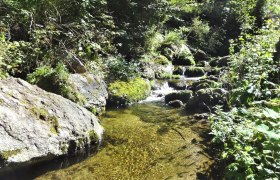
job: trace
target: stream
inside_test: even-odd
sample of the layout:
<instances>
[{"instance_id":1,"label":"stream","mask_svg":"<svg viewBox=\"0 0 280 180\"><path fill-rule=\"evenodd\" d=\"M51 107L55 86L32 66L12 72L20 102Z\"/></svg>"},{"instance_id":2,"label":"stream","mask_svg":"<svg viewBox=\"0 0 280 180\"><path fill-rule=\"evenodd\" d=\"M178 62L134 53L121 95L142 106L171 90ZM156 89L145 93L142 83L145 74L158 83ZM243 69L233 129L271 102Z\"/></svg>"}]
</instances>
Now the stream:
<instances>
[{"instance_id":1,"label":"stream","mask_svg":"<svg viewBox=\"0 0 280 180\"><path fill-rule=\"evenodd\" d=\"M194 120L192 117L185 115L183 109L173 109L165 106L160 102L150 102L146 103L136 104L124 109L108 110L101 118L101 123L105 129L103 144L98 153L77 164L71 166L67 168L49 172L36 179L94 179L102 180L115 179L153 179L157 180L162 179L198 179L198 175L206 171L213 162L210 156L206 153L203 141L208 132L208 126L206 120Z\"/></svg>"}]
</instances>

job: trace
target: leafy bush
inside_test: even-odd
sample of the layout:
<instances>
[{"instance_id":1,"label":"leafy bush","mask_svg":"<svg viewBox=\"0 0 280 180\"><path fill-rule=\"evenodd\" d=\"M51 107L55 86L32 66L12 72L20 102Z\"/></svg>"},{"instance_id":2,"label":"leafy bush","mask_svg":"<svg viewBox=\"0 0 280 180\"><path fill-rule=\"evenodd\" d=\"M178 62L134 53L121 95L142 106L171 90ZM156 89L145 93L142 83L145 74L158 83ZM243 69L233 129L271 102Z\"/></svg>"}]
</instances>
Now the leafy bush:
<instances>
[{"instance_id":1,"label":"leafy bush","mask_svg":"<svg viewBox=\"0 0 280 180\"><path fill-rule=\"evenodd\" d=\"M27 78L30 83L35 84L39 87L49 92L55 93L61 95L66 98L78 103L82 105L83 104L85 103L86 99L72 87L68 80L69 76L69 72L68 71L63 64L59 64L54 68L52 68L48 66L44 66L39 68L34 72L33 73L28 75L28 78Z\"/></svg>"},{"instance_id":2,"label":"leafy bush","mask_svg":"<svg viewBox=\"0 0 280 180\"><path fill-rule=\"evenodd\" d=\"M279 144L280 140L280 128L279 124L280 120L279 101L279 81L275 81L274 75L278 73L279 62L275 61L273 57L275 50L275 45L280 37L279 24L279 20L274 18L270 18L265 22L264 27L252 34L247 32L242 34L238 40L231 42L230 54L231 62L228 73L222 79L231 84L230 94L231 104L234 107L228 112L224 112L219 109L215 112L218 114L212 116L212 132L215 136L214 140L223 144L224 148L222 158L228 162L225 175L229 179L280 179L280 148Z\"/></svg>"},{"instance_id":3,"label":"leafy bush","mask_svg":"<svg viewBox=\"0 0 280 180\"><path fill-rule=\"evenodd\" d=\"M117 57L112 57L108 58L106 62L108 69L108 73L107 78L112 80L116 80L116 79L120 80L124 80L124 81L135 78L137 76L139 72L138 67L139 69L139 62L134 61L128 62L122 57L120 56L115 56Z\"/></svg>"},{"instance_id":4,"label":"leafy bush","mask_svg":"<svg viewBox=\"0 0 280 180\"><path fill-rule=\"evenodd\" d=\"M231 50L231 69L228 74L228 79L226 80L230 82L234 85L234 89L232 95L232 103L241 105L242 104L248 105L251 102L255 100L260 100L270 98L272 97L271 89L274 89L278 86L272 82L270 78L273 74L277 73L278 67L277 63L273 61L273 54L275 51L275 45L280 35L280 33L277 29L277 23L271 21L267 21L267 26L259 31L259 35L255 35L247 34L239 38L239 43L232 43ZM239 52L235 53L236 48Z\"/></svg>"},{"instance_id":5,"label":"leafy bush","mask_svg":"<svg viewBox=\"0 0 280 180\"><path fill-rule=\"evenodd\" d=\"M212 132L215 136L214 142L222 142L224 145L224 150L221 156L225 159L228 159L230 163L227 167L226 178L235 179L257 179L280 178L280 149L279 145L280 139L280 128L279 124L280 116L280 111L275 111L269 108L261 107L254 107L249 109L241 108L234 108L229 112L222 112L220 109L217 116L212 117Z\"/></svg>"}]
</instances>

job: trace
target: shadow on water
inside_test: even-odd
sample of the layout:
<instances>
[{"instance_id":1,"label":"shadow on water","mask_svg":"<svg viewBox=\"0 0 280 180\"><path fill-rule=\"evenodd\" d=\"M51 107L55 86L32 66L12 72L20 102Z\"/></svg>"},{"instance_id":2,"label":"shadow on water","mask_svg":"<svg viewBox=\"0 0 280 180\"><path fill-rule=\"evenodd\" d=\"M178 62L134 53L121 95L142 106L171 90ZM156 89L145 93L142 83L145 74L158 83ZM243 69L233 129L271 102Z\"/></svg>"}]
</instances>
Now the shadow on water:
<instances>
[{"instance_id":1,"label":"shadow on water","mask_svg":"<svg viewBox=\"0 0 280 180\"><path fill-rule=\"evenodd\" d=\"M13 169L8 169L4 171L0 171L0 180L31 180L44 174L48 172L52 171L69 167L74 164L79 163L90 157L95 155L98 151L102 143L97 144L93 145L89 148L87 148L83 151L79 151L74 155L66 155L54 158L54 159L42 161L43 162L38 162L34 164L28 164L28 163L21 167L10 167Z\"/></svg>"}]
</instances>

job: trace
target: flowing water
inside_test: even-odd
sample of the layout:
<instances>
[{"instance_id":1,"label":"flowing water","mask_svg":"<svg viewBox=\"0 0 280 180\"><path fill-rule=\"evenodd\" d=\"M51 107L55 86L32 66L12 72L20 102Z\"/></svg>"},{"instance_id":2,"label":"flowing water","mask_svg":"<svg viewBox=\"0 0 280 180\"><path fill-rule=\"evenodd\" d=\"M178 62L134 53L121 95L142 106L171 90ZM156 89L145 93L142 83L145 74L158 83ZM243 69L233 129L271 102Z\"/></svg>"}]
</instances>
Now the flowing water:
<instances>
[{"instance_id":1,"label":"flowing water","mask_svg":"<svg viewBox=\"0 0 280 180\"><path fill-rule=\"evenodd\" d=\"M184 114L184 110L174 109L166 107L159 103L144 103L137 104L125 109L108 110L101 118L101 124L105 127L105 132L103 146L98 153L77 164L71 166L67 168L53 171L38 177L38 179L93 179L100 180L123 179L151 180L172 179L197 179L199 174L206 171L213 162L213 161L205 151L203 135L207 134L208 130L207 122L202 120L201 121L195 120L191 117Z\"/></svg>"}]
</instances>

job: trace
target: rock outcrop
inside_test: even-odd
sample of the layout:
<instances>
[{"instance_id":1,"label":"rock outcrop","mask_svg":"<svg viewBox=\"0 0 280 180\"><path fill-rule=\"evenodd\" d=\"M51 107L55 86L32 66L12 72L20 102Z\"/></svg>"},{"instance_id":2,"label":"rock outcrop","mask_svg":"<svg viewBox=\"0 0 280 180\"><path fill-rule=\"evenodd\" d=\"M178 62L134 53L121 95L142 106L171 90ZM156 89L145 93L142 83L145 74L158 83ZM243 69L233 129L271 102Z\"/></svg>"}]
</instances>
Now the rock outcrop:
<instances>
[{"instance_id":1,"label":"rock outcrop","mask_svg":"<svg viewBox=\"0 0 280 180\"><path fill-rule=\"evenodd\" d=\"M91 74L70 74L69 79L70 83L74 85L73 86L85 99L84 105L83 106L91 111L95 114L99 114L103 111L105 110L106 104L106 100L108 99L108 95L107 86L103 79L95 75Z\"/></svg>"},{"instance_id":2,"label":"rock outcrop","mask_svg":"<svg viewBox=\"0 0 280 180\"><path fill-rule=\"evenodd\" d=\"M192 96L193 92L192 94L192 91L188 90L183 90L185 91L174 92L169 94L165 96L165 102L167 105L170 101L179 100L184 103L187 103Z\"/></svg>"},{"instance_id":3,"label":"rock outcrop","mask_svg":"<svg viewBox=\"0 0 280 180\"><path fill-rule=\"evenodd\" d=\"M222 108L227 108L228 98L228 91L224 90L226 89L218 88L205 88L207 89L202 89L198 90L192 98L187 102L186 107L188 112L211 112L213 109L213 107L218 105L224 107Z\"/></svg>"},{"instance_id":4,"label":"rock outcrop","mask_svg":"<svg viewBox=\"0 0 280 180\"><path fill-rule=\"evenodd\" d=\"M60 96L45 91L22 80L13 78L8 78L0 81L0 168L0 172L15 166L22 166L52 159L62 155L73 154L84 148L90 148L100 141L103 131L103 129L99 123L97 118L90 112L84 108Z\"/></svg>"}]
</instances>

